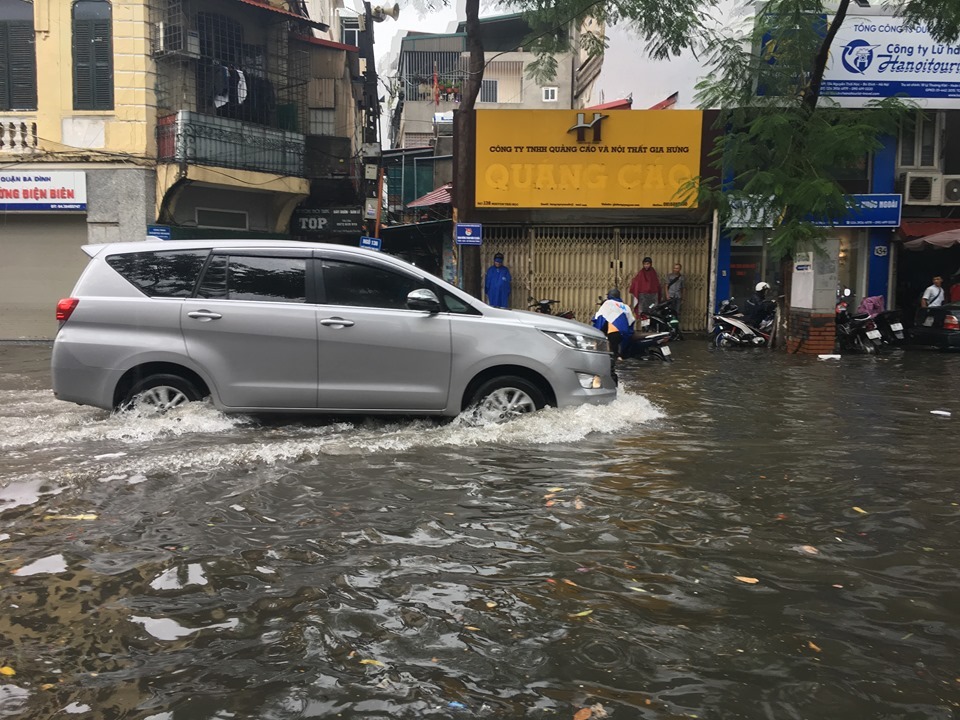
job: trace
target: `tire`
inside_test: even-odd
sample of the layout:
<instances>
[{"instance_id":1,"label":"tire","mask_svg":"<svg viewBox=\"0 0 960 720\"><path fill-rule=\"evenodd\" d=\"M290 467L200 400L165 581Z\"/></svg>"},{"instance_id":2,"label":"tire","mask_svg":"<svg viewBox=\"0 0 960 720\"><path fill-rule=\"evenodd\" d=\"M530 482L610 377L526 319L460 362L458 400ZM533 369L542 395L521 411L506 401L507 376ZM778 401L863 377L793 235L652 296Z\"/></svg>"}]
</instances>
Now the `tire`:
<instances>
[{"instance_id":1,"label":"tire","mask_svg":"<svg viewBox=\"0 0 960 720\"><path fill-rule=\"evenodd\" d=\"M126 394L119 407L123 410L135 409L144 412L162 414L169 410L201 399L201 394L191 382L177 375L169 374L155 374L142 379L133 385Z\"/></svg>"},{"instance_id":2,"label":"tire","mask_svg":"<svg viewBox=\"0 0 960 720\"><path fill-rule=\"evenodd\" d=\"M470 403L477 418L485 422L504 422L542 409L547 403L542 391L535 385L526 379L515 376L501 376L486 381L475 392Z\"/></svg>"},{"instance_id":3,"label":"tire","mask_svg":"<svg viewBox=\"0 0 960 720\"><path fill-rule=\"evenodd\" d=\"M725 348L732 347L733 343L724 337L723 333L716 333L714 343L717 348Z\"/></svg>"}]
</instances>

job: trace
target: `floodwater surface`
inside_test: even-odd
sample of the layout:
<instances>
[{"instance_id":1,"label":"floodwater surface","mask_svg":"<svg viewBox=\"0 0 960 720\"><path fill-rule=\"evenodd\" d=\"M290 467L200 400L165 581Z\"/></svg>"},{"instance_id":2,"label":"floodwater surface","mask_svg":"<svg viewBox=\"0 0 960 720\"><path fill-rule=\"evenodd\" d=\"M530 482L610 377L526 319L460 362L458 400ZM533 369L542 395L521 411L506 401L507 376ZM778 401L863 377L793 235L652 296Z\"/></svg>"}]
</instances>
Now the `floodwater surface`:
<instances>
[{"instance_id":1,"label":"floodwater surface","mask_svg":"<svg viewBox=\"0 0 960 720\"><path fill-rule=\"evenodd\" d=\"M674 343L675 362L626 365L619 399L611 406L548 411L503 425L479 426L453 421L228 417L199 402L163 417L124 416L58 402L49 390L47 345L0 345L0 717L150 718L154 720L249 718L788 718L956 718L960 707L960 504L954 447L960 415L960 356L918 351L826 361L765 351L711 351L703 339Z\"/></svg>"}]
</instances>

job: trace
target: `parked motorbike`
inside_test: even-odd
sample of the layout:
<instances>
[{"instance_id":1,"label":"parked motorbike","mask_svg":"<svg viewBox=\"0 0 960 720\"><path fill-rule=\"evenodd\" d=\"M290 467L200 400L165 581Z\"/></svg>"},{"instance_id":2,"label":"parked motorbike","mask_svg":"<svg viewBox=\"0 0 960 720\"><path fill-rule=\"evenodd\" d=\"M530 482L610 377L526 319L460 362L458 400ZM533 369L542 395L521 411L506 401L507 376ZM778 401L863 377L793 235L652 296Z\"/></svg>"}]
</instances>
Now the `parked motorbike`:
<instances>
[{"instance_id":1,"label":"parked motorbike","mask_svg":"<svg viewBox=\"0 0 960 720\"><path fill-rule=\"evenodd\" d=\"M647 309L641 309L638 319L638 329L647 332L669 332L671 340L680 340L684 339L679 327L680 320L676 310L676 306L674 300L669 300L656 304L651 304Z\"/></svg>"},{"instance_id":2,"label":"parked motorbike","mask_svg":"<svg viewBox=\"0 0 960 720\"><path fill-rule=\"evenodd\" d=\"M776 302L772 300L764 300L761 306L762 313L759 327L754 328L746 323L743 315L732 297L723 301L713 318L714 322L713 341L716 347L720 348L729 347L765 347L770 345L776 322Z\"/></svg>"},{"instance_id":3,"label":"parked motorbike","mask_svg":"<svg viewBox=\"0 0 960 720\"><path fill-rule=\"evenodd\" d=\"M652 357L667 362L673 362L672 353L669 345L670 333L665 331L638 333L633 335L623 358L647 359Z\"/></svg>"},{"instance_id":4,"label":"parked motorbike","mask_svg":"<svg viewBox=\"0 0 960 720\"><path fill-rule=\"evenodd\" d=\"M873 319L876 325L876 329L880 331L882 341L886 344L893 346L902 346L905 342L905 335L901 317L898 310L884 310L884 296L870 296L863 299L857 309L857 314L866 313Z\"/></svg>"},{"instance_id":5,"label":"parked motorbike","mask_svg":"<svg viewBox=\"0 0 960 720\"><path fill-rule=\"evenodd\" d=\"M862 352L870 354L877 354L881 351L882 343L881 333L877 328L875 322L868 313L850 313L849 306L852 301L852 294L849 288L844 288L835 307L835 318L837 345L840 352Z\"/></svg>"},{"instance_id":6,"label":"parked motorbike","mask_svg":"<svg viewBox=\"0 0 960 720\"><path fill-rule=\"evenodd\" d=\"M551 299L546 299L536 300L530 296L529 300L533 302L528 306L536 312L548 315L553 315L569 319L575 319L575 313L571 310L565 310L554 312L552 306L560 302L559 300Z\"/></svg>"}]
</instances>

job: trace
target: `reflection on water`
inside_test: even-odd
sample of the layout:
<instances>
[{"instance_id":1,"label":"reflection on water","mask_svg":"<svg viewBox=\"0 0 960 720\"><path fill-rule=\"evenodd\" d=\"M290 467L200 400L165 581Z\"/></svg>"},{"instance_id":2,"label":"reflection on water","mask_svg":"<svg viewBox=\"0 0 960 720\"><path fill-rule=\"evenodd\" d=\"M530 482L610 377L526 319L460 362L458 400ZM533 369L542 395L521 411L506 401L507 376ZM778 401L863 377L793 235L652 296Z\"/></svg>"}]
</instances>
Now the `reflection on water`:
<instances>
[{"instance_id":1,"label":"reflection on water","mask_svg":"<svg viewBox=\"0 0 960 720\"><path fill-rule=\"evenodd\" d=\"M44 717L61 714L140 718L272 718L571 717L583 707L618 718L954 718L960 706L958 667L960 496L950 475L960 357L921 352L824 362L759 351L713 351L693 340L675 345L676 363L634 365L621 372L626 390L612 407L547 412L499 427L415 420L273 420L227 417L199 403L162 418L121 417L55 402L45 388L43 348L0 347L0 547L8 579L0 585L6 675L0 683L0 717Z\"/></svg>"}]
</instances>

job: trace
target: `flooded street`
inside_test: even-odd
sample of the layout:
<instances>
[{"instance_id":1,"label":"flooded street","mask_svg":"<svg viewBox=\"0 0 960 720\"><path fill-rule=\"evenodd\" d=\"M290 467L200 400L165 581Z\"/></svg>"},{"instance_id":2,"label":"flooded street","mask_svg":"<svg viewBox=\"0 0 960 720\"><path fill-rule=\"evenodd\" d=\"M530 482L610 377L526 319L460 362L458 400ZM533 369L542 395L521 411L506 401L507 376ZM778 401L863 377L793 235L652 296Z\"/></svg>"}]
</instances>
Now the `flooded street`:
<instances>
[{"instance_id":1,"label":"flooded street","mask_svg":"<svg viewBox=\"0 0 960 720\"><path fill-rule=\"evenodd\" d=\"M48 346L0 345L0 638L0 717L149 718L159 720L250 718L571 718L587 707L592 718L914 718L953 719L960 713L960 495L955 475L960 399L960 356L915 350L826 361L763 351L715 351L694 339L672 345L676 362L629 364L621 371L621 397L611 406L546 412L498 427L410 420L261 420L223 415L200 403L160 418L120 416L55 401L49 389Z\"/></svg>"}]
</instances>

